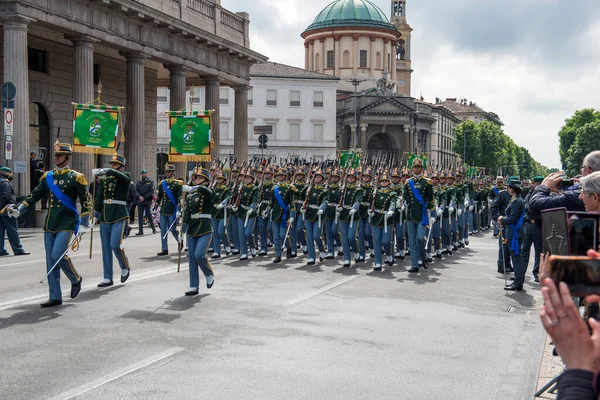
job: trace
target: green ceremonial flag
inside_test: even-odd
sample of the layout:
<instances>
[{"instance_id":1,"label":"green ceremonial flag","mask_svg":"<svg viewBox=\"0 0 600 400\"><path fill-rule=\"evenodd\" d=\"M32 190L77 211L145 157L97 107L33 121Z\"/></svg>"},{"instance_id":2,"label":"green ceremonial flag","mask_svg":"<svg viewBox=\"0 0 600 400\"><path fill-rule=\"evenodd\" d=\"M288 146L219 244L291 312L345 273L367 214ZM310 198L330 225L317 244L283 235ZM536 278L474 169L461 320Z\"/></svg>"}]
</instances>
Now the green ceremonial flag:
<instances>
[{"instance_id":1,"label":"green ceremonial flag","mask_svg":"<svg viewBox=\"0 0 600 400\"><path fill-rule=\"evenodd\" d=\"M191 161L202 162L211 161L211 111L176 112L169 112L170 149L169 156L169 161Z\"/></svg>"},{"instance_id":2,"label":"green ceremonial flag","mask_svg":"<svg viewBox=\"0 0 600 400\"><path fill-rule=\"evenodd\" d=\"M115 152L119 128L120 111L119 107L115 107L100 105L94 105L74 104L73 131L73 152L79 152L86 153L107 154L111 155Z\"/></svg>"},{"instance_id":3,"label":"green ceremonial flag","mask_svg":"<svg viewBox=\"0 0 600 400\"><path fill-rule=\"evenodd\" d=\"M354 168L358 168L360 164L361 155L359 152L347 151L339 151L339 165L343 168L350 166Z\"/></svg>"}]
</instances>

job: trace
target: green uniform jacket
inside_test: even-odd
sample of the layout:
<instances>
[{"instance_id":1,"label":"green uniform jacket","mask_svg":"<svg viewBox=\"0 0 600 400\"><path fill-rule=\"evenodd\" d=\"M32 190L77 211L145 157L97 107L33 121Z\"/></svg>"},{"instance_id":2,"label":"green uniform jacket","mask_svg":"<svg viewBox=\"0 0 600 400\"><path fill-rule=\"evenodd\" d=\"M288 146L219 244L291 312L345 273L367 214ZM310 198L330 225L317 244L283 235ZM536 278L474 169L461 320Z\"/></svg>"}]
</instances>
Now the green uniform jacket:
<instances>
[{"instance_id":1,"label":"green uniform jacket","mask_svg":"<svg viewBox=\"0 0 600 400\"><path fill-rule=\"evenodd\" d=\"M225 185L217 185L213 190L213 206L211 210L211 215L213 219L220 220L224 218L224 209L216 209L219 204L227 205L231 196L231 189Z\"/></svg>"},{"instance_id":2,"label":"green uniform jacket","mask_svg":"<svg viewBox=\"0 0 600 400\"><path fill-rule=\"evenodd\" d=\"M332 184L328 186L327 191L327 205L325 213L325 218L331 220L335 220L336 208L338 206L341 196L341 190L338 183Z\"/></svg>"},{"instance_id":3,"label":"green uniform jacket","mask_svg":"<svg viewBox=\"0 0 600 400\"><path fill-rule=\"evenodd\" d=\"M382 188L377 191L376 195L375 204L375 215L371 219L371 225L379 227L384 228L385 224L384 220L385 214L389 211L394 211L396 202L398 197L396 191L389 188L384 189ZM393 218L388 218L388 229L390 229L393 224Z\"/></svg>"},{"instance_id":4,"label":"green uniform jacket","mask_svg":"<svg viewBox=\"0 0 600 400\"><path fill-rule=\"evenodd\" d=\"M464 191L464 184L462 183L458 183L454 185L455 189L457 206L456 209L460 208L464 208L464 198L465 200Z\"/></svg>"},{"instance_id":5,"label":"green uniform jacket","mask_svg":"<svg viewBox=\"0 0 600 400\"><path fill-rule=\"evenodd\" d=\"M237 211L237 218L245 219L249 208L254 208L254 212L249 215L249 218L256 218L256 207L258 199L258 188L253 184L248 184L250 185L243 184L240 190L240 199L239 208Z\"/></svg>"},{"instance_id":6,"label":"green uniform jacket","mask_svg":"<svg viewBox=\"0 0 600 400\"><path fill-rule=\"evenodd\" d=\"M76 215L68 209L53 195L48 186L46 180L48 174L46 171L41 178L39 184L26 198L21 204L28 208L32 206L44 196L49 196L49 202L48 211L44 227L44 231L49 232L74 231L77 220ZM81 216L89 216L91 205L91 197L87 190L87 183L84 175L70 169L67 167L60 170L54 168L54 181L58 188L64 193L76 204L78 197L81 205Z\"/></svg>"},{"instance_id":7,"label":"green uniform jacket","mask_svg":"<svg viewBox=\"0 0 600 400\"><path fill-rule=\"evenodd\" d=\"M131 180L129 174L125 172L120 172L113 169L109 169L105 176L100 179L98 190L94 204L94 210L100 213L99 223L114 223L129 217L129 211L125 204L110 204L111 200L121 201L126 203L128 199L129 189ZM105 199L108 203L104 203Z\"/></svg>"},{"instance_id":8,"label":"green uniform jacket","mask_svg":"<svg viewBox=\"0 0 600 400\"><path fill-rule=\"evenodd\" d=\"M350 222L350 209L354 208L358 210L363 198L363 190L361 187L353 185L348 185L345 193L343 205L343 209L340 214L339 221ZM358 213L355 214L354 222L358 223Z\"/></svg>"},{"instance_id":9,"label":"green uniform jacket","mask_svg":"<svg viewBox=\"0 0 600 400\"><path fill-rule=\"evenodd\" d=\"M489 191L489 199L493 201L497 195L494 191L494 187L498 190L498 194L504 189L503 187L492 186Z\"/></svg>"},{"instance_id":10,"label":"green uniform jacket","mask_svg":"<svg viewBox=\"0 0 600 400\"><path fill-rule=\"evenodd\" d=\"M407 181L407 183L403 190L403 197L407 203L407 221L416 222L421 222L423 215L423 207L415 198ZM433 208L433 188L431 180L421 176L422 177L416 178L415 177L408 179L415 182L415 187L421 195L428 211Z\"/></svg>"},{"instance_id":11,"label":"green uniform jacket","mask_svg":"<svg viewBox=\"0 0 600 400\"><path fill-rule=\"evenodd\" d=\"M307 221L314 222L318 220L318 216L317 213L319 209L323 209L324 214L327 207L328 197L328 190L324 186L318 185L314 185L312 188L308 197L308 206L305 214L305 218Z\"/></svg>"},{"instance_id":12,"label":"green uniform jacket","mask_svg":"<svg viewBox=\"0 0 600 400\"><path fill-rule=\"evenodd\" d=\"M232 208L237 198L237 196L242 185L243 184L239 183L236 185L235 181L231 181L228 185L231 191L231 199L228 206L228 216L237 216L239 212L233 212Z\"/></svg>"},{"instance_id":13,"label":"green uniform jacket","mask_svg":"<svg viewBox=\"0 0 600 400\"><path fill-rule=\"evenodd\" d=\"M463 184L464 197L467 198L468 195L469 200L475 201L475 193L474 189L473 182L466 180Z\"/></svg>"},{"instance_id":14,"label":"green uniform jacket","mask_svg":"<svg viewBox=\"0 0 600 400\"><path fill-rule=\"evenodd\" d=\"M289 207L287 215L287 218L295 218L295 207L293 201L296 191L296 187L288 183L284 183L282 184L275 184L273 191L273 196L271 200L270 206L272 210L270 220L271 222L280 223L283 214L283 210L276 198L274 194L277 187L285 205Z\"/></svg>"},{"instance_id":15,"label":"green uniform jacket","mask_svg":"<svg viewBox=\"0 0 600 400\"><path fill-rule=\"evenodd\" d=\"M183 215L183 223L188 225L187 235L195 237L201 236L212 232L212 223L210 218L197 218L196 214L205 214L210 215L213 202L213 191L205 186L200 186L193 192L188 194L185 201L185 207Z\"/></svg>"},{"instance_id":16,"label":"green uniform jacket","mask_svg":"<svg viewBox=\"0 0 600 400\"><path fill-rule=\"evenodd\" d=\"M371 208L372 199L374 188L370 184L362 187L363 192L363 196L359 209L360 218L363 219L368 217L367 211Z\"/></svg>"},{"instance_id":17,"label":"green uniform jacket","mask_svg":"<svg viewBox=\"0 0 600 400\"><path fill-rule=\"evenodd\" d=\"M262 192L259 191L259 216L262 216L262 213L268 210L270 206L271 200L273 196L273 190L274 184L272 180L263 182Z\"/></svg>"},{"instance_id":18,"label":"green uniform jacket","mask_svg":"<svg viewBox=\"0 0 600 400\"><path fill-rule=\"evenodd\" d=\"M443 216L444 218L453 217L456 215L456 206L457 202L456 193L456 189L452 186L447 186L445 187L446 195L446 204L445 202L446 208L444 209ZM449 215L449 207L451 207L455 209L455 211L451 214L453 215Z\"/></svg>"},{"instance_id":19,"label":"green uniform jacket","mask_svg":"<svg viewBox=\"0 0 600 400\"><path fill-rule=\"evenodd\" d=\"M434 202L435 206L439 208L444 209L446 208L447 195L447 191L443 188L439 186L434 188Z\"/></svg>"},{"instance_id":20,"label":"green uniform jacket","mask_svg":"<svg viewBox=\"0 0 600 400\"><path fill-rule=\"evenodd\" d=\"M308 188L308 187L309 186L304 183L299 182L294 184L295 190L293 200L294 204L294 208L297 212L301 208L304 202Z\"/></svg>"},{"instance_id":21,"label":"green uniform jacket","mask_svg":"<svg viewBox=\"0 0 600 400\"><path fill-rule=\"evenodd\" d=\"M395 185L393 184L390 186L392 191L393 190L396 194L398 199L402 199L401 201L403 202L402 196L403 192L404 185L400 183ZM396 207L393 220L395 223L399 223L401 218L401 213L400 208ZM406 211L402 211L403 214Z\"/></svg>"},{"instance_id":22,"label":"green uniform jacket","mask_svg":"<svg viewBox=\"0 0 600 400\"><path fill-rule=\"evenodd\" d=\"M157 204L161 206L160 208L160 212L162 215L171 216L176 212L177 208L171 202L169 197L166 192L163 188L163 182L167 181L167 186L172 193L178 206L181 200L182 190L182 182L173 178L168 179L164 180L158 185L158 193Z\"/></svg>"},{"instance_id":23,"label":"green uniform jacket","mask_svg":"<svg viewBox=\"0 0 600 400\"><path fill-rule=\"evenodd\" d=\"M505 229L505 239L510 240L513 238L514 232L512 228L508 225L516 225L522 215L525 211L525 204L523 199L518 196L514 196L510 201L505 211L506 215L501 220L502 224ZM523 223L519 230L518 234L521 242L524 236L524 225ZM510 247L510 242L508 242L508 243Z\"/></svg>"}]
</instances>

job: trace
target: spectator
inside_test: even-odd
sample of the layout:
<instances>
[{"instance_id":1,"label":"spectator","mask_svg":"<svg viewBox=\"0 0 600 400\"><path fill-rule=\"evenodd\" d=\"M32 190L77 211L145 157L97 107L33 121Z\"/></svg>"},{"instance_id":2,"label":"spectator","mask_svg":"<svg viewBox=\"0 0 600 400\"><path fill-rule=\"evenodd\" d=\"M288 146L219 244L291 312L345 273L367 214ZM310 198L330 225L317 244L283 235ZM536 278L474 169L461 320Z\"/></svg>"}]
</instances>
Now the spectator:
<instances>
[{"instance_id":1,"label":"spectator","mask_svg":"<svg viewBox=\"0 0 600 400\"><path fill-rule=\"evenodd\" d=\"M594 172L586 176L581 179L581 190L579 198L583 201L586 211L591 212L600 212L600 172Z\"/></svg>"},{"instance_id":2,"label":"spectator","mask_svg":"<svg viewBox=\"0 0 600 400\"><path fill-rule=\"evenodd\" d=\"M586 209L582 199L580 199L581 188L581 184L579 183L560 193L563 172L555 172L546 177L540 186L535 189L529 203L529 209L532 218L541 219L541 210L564 207L569 211L582 211ZM593 151L584 158L581 169L582 179L593 172L600 171L600 151ZM551 197L550 193L557 193Z\"/></svg>"},{"instance_id":3,"label":"spectator","mask_svg":"<svg viewBox=\"0 0 600 400\"><path fill-rule=\"evenodd\" d=\"M38 162L36 158L37 157L37 153L32 151L31 153L30 151L30 167L29 171L30 177L30 187L32 191L37 185L36 182L37 171L38 167Z\"/></svg>"},{"instance_id":4,"label":"spectator","mask_svg":"<svg viewBox=\"0 0 600 400\"><path fill-rule=\"evenodd\" d=\"M136 185L136 190L139 195L138 219L139 223L139 230L136 236L143 235L143 229L144 215L147 219L154 235L156 233L156 229L154 225L150 208L150 204L153 198L155 190L155 184L153 180L149 178L147 170L141 170L141 178Z\"/></svg>"},{"instance_id":5,"label":"spectator","mask_svg":"<svg viewBox=\"0 0 600 400\"><path fill-rule=\"evenodd\" d=\"M0 256L5 256L9 254L4 245L5 232L11 247L13 251L14 255L26 255L31 254L24 250L20 240L17 223L17 219L9 217L6 211L8 205L12 204L16 204L16 199L14 191L10 182L12 179L12 172L10 168L6 167L1 167L0 170Z\"/></svg>"}]
</instances>

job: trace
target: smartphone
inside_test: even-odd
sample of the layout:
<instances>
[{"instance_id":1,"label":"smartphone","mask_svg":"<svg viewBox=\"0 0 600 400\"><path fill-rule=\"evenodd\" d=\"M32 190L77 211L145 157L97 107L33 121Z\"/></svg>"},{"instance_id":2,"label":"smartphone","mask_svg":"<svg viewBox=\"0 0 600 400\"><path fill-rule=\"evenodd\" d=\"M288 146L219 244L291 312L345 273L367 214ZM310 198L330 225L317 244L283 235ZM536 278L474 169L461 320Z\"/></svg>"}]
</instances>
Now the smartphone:
<instances>
[{"instance_id":1,"label":"smartphone","mask_svg":"<svg viewBox=\"0 0 600 400\"><path fill-rule=\"evenodd\" d=\"M572 179L569 179L563 178L562 183L562 190L565 190L575 185Z\"/></svg>"},{"instance_id":2,"label":"smartphone","mask_svg":"<svg viewBox=\"0 0 600 400\"><path fill-rule=\"evenodd\" d=\"M566 208L557 208L553 209L544 210L541 212L542 222L542 231L544 252L554 255L569 255L570 251L567 216L567 212Z\"/></svg>"},{"instance_id":3,"label":"smartphone","mask_svg":"<svg viewBox=\"0 0 600 400\"><path fill-rule=\"evenodd\" d=\"M565 282L568 286L572 296L577 297L581 297L593 294L600 294L600 259L592 259L588 257L578 256L553 256L549 257L548 276L558 285L559 282Z\"/></svg>"},{"instance_id":4,"label":"smartphone","mask_svg":"<svg viewBox=\"0 0 600 400\"><path fill-rule=\"evenodd\" d=\"M598 250L598 224L600 219L600 215L584 212L568 212L568 225L570 249L570 255L586 255L587 251L591 249Z\"/></svg>"}]
</instances>

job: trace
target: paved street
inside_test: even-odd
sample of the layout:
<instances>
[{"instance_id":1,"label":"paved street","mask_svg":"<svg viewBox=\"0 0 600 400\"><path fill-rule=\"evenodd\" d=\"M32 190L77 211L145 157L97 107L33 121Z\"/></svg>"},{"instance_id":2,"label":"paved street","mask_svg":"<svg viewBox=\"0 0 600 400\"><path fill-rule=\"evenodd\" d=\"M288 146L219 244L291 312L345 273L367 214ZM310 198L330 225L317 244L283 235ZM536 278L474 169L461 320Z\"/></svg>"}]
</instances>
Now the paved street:
<instances>
[{"instance_id":1,"label":"paved street","mask_svg":"<svg viewBox=\"0 0 600 400\"><path fill-rule=\"evenodd\" d=\"M133 268L128 283L118 284L106 289L95 288L102 275L99 235L94 237L93 259L89 260L89 236L72 259L84 278L82 293L73 301L69 297L70 286L63 274L64 304L60 307L40 310L39 303L47 299L47 285L38 283L45 273L43 236L40 230L22 230L23 243L33 254L26 257L4 257L0 259L0 327L2 342L0 397L4 399L176 399L180 398L255 399L531 399L536 383L545 336L537 315L540 293L528 275L524 293L506 293L502 288L504 279L495 272L496 243L489 233L472 238L470 247L416 275L406 273L407 260L384 272L372 273L370 261L358 268L342 268L340 259L306 268L304 256L278 265L270 264L271 256L247 263L231 258L212 263L217 278L211 290L201 287L199 297L183 297L188 285L187 258L182 259L181 273L177 273L177 255L161 258L154 256L160 249L159 234L125 239L124 246ZM171 237L171 250L177 248Z\"/></svg>"}]
</instances>

